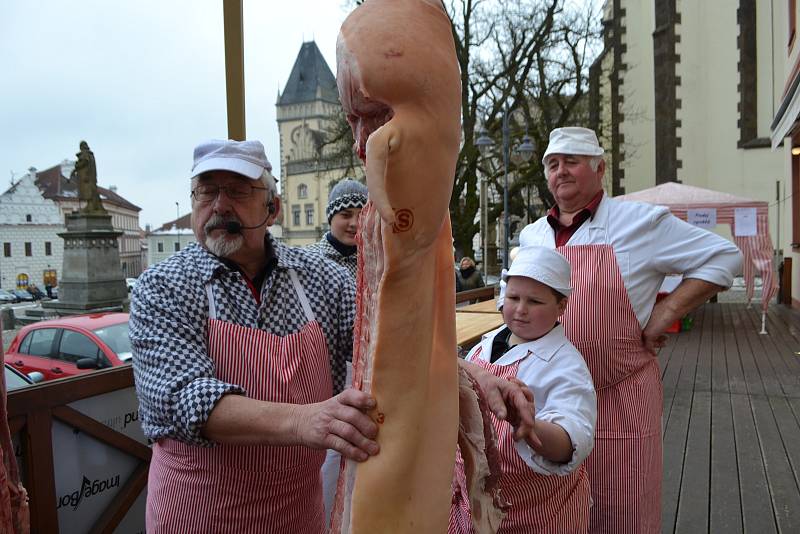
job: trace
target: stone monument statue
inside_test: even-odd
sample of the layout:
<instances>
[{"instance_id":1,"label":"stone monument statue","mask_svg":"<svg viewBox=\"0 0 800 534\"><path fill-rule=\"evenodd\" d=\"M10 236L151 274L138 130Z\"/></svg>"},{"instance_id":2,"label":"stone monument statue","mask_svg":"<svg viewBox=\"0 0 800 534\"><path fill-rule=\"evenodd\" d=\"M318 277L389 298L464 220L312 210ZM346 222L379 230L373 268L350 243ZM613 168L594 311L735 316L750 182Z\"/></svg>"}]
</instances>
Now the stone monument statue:
<instances>
[{"instance_id":1,"label":"stone monument statue","mask_svg":"<svg viewBox=\"0 0 800 534\"><path fill-rule=\"evenodd\" d=\"M77 178L79 198L83 208L76 212L67 214L65 218L66 231L57 234L64 239L63 263L58 300L44 302L42 306L62 315L80 313L91 313L124 309L127 304L127 290L120 264L119 249L119 237L124 233L113 228L111 215L104 209L98 192L96 165L94 155L85 141L81 141L76 165L71 179Z\"/></svg>"},{"instance_id":2,"label":"stone monument statue","mask_svg":"<svg viewBox=\"0 0 800 534\"><path fill-rule=\"evenodd\" d=\"M78 159L75 166L75 173L78 179L79 200L85 204L80 213L95 214L105 214L107 213L102 204L97 188L97 176L96 165L94 155L85 141L80 141L80 150L76 155Z\"/></svg>"}]
</instances>

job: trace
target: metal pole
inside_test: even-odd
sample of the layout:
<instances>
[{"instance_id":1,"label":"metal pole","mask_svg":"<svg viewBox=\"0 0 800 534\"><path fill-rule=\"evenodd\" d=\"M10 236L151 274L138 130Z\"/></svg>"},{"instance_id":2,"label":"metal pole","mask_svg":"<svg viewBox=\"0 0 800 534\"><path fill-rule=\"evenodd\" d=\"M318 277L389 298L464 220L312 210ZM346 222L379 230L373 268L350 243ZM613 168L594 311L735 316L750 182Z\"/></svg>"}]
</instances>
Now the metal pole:
<instances>
[{"instance_id":1,"label":"metal pole","mask_svg":"<svg viewBox=\"0 0 800 534\"><path fill-rule=\"evenodd\" d=\"M481 216L482 234L483 262L484 280L486 280L488 276L488 205L487 207L488 199L486 181L485 176L481 176L481 202L482 212Z\"/></svg>"},{"instance_id":2,"label":"metal pole","mask_svg":"<svg viewBox=\"0 0 800 534\"><path fill-rule=\"evenodd\" d=\"M503 143L504 179L504 194L503 198L504 212L504 232L503 255L503 268L508 270L509 262L509 230L510 226L509 219L508 190L509 149L509 141L508 108L506 104L503 109L503 121L502 125Z\"/></svg>"},{"instance_id":3,"label":"metal pole","mask_svg":"<svg viewBox=\"0 0 800 534\"><path fill-rule=\"evenodd\" d=\"M176 201L175 203L176 207L176 227L178 219L180 219L180 215L179 202Z\"/></svg>"},{"instance_id":4,"label":"metal pole","mask_svg":"<svg viewBox=\"0 0 800 534\"><path fill-rule=\"evenodd\" d=\"M226 85L228 129L229 139L240 140L246 139L245 114L244 60L243 43L243 0L223 0L224 39L225 53Z\"/></svg>"}]
</instances>

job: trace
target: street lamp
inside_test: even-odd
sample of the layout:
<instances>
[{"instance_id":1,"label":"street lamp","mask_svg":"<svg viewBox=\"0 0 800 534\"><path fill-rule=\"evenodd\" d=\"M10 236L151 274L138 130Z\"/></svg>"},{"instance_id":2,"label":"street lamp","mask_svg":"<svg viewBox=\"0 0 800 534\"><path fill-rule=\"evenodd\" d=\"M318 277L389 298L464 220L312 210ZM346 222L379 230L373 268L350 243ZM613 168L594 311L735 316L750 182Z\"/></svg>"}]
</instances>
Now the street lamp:
<instances>
[{"instance_id":1,"label":"street lamp","mask_svg":"<svg viewBox=\"0 0 800 534\"><path fill-rule=\"evenodd\" d=\"M510 154L509 110L507 106L503 106L502 132L503 138L503 159L504 181L503 198L504 220L503 268L508 270L509 262L509 233L510 227L508 197L508 173ZM522 138L522 142L515 150L516 155L518 155L521 162L528 162L531 158L535 148L527 134ZM495 142L489 137L485 131L482 131L480 136L476 139L475 144L482 155L488 155Z\"/></svg>"}]
</instances>

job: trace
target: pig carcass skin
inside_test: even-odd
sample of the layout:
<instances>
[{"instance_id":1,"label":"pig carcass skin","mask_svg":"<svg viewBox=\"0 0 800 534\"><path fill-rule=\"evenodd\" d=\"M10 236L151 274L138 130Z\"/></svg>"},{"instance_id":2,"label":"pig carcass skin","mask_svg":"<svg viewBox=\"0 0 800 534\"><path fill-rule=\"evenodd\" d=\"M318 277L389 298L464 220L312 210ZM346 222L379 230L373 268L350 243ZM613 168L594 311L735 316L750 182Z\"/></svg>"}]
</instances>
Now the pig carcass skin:
<instances>
[{"instance_id":1,"label":"pig carcass skin","mask_svg":"<svg viewBox=\"0 0 800 534\"><path fill-rule=\"evenodd\" d=\"M4 374L0 380L0 422L0 464L0 532L11 534L27 534L29 530L29 513L27 493L21 483L13 445L9 430L6 403L7 388ZM4 358L2 339L2 318L0 318L0 360Z\"/></svg>"},{"instance_id":2,"label":"pig carcass skin","mask_svg":"<svg viewBox=\"0 0 800 534\"><path fill-rule=\"evenodd\" d=\"M379 425L380 454L361 464L348 461L340 478L331 526L334 533L444 533L447 529L458 429L459 403L455 329L454 262L448 209L460 143L460 77L450 23L439 0L367 0L344 21L337 45L338 83L342 103L354 132L357 153L365 162L370 199L360 218L354 358L354 386L374 395L378 405L371 415Z\"/></svg>"}]
</instances>

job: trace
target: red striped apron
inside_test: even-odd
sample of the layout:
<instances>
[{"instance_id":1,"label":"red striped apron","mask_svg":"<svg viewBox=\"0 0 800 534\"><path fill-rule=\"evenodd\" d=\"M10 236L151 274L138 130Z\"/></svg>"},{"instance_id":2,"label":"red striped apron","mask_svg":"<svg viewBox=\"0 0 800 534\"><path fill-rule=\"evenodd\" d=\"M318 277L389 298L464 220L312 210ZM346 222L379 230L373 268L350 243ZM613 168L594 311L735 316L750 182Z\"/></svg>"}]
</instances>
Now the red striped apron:
<instances>
[{"instance_id":1,"label":"red striped apron","mask_svg":"<svg viewBox=\"0 0 800 534\"><path fill-rule=\"evenodd\" d=\"M584 356L593 379L597 395L598 413L594 449L585 462L591 484L593 503L590 514L590 533L635 534L660 532L662 460L661 432L662 388L657 358L643 346L641 328L628 297L612 246L602 245L559 246L558 250L570 261L573 291L562 319L567 337Z\"/></svg>"},{"instance_id":2,"label":"red striped apron","mask_svg":"<svg viewBox=\"0 0 800 534\"><path fill-rule=\"evenodd\" d=\"M502 497L512 504L498 531L505 534L579 534L587 532L589 516L590 498L589 481L585 467L581 465L572 473L562 476L553 474L548 476L537 473L520 458L514 444L512 426L490 414L498 442L502 473L500 484ZM457 454L453 496L448 534L473 534L463 461L459 450ZM470 360L496 376L506 379L516 377L519 365L524 358L506 366L492 364L479 358L482 349L478 349Z\"/></svg>"},{"instance_id":3,"label":"red striped apron","mask_svg":"<svg viewBox=\"0 0 800 534\"><path fill-rule=\"evenodd\" d=\"M325 532L320 471L326 452L299 446L274 447L266 446L243 446L220 444L210 448L200 447L164 438L154 445L148 483L146 523L148 533L305 533L316 534ZM218 320L210 284L206 289L209 296L208 352L215 365L215 376L220 380L241 385L249 397L264 401L301 404L319 402L332 397L332 384L326 342L295 272L290 270L290 277L309 322L298 332L284 337Z\"/></svg>"}]
</instances>

